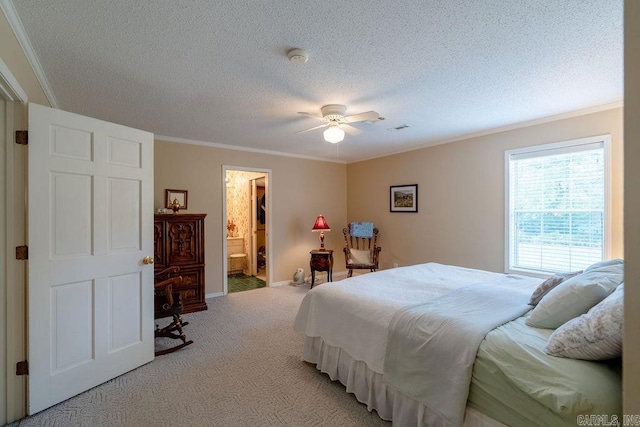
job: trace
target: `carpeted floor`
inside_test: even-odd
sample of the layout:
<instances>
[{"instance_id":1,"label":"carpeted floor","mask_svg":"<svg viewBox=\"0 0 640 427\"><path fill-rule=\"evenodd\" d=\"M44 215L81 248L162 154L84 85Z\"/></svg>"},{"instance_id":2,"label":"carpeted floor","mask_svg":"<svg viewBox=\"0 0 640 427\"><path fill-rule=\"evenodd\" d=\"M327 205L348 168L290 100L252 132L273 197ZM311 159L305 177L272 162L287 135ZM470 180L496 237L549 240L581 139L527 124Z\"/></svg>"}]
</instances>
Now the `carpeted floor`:
<instances>
[{"instance_id":1,"label":"carpeted floor","mask_svg":"<svg viewBox=\"0 0 640 427\"><path fill-rule=\"evenodd\" d=\"M236 274L234 275L229 275L227 279L228 283L228 293L232 293L261 288L266 286L266 282L263 280L254 276L248 276L244 274Z\"/></svg>"},{"instance_id":2,"label":"carpeted floor","mask_svg":"<svg viewBox=\"0 0 640 427\"><path fill-rule=\"evenodd\" d=\"M301 361L303 337L292 330L293 320L302 299L308 289L308 285L301 287L284 286L273 288L268 287L206 300L210 310L183 316L191 323L186 328L187 334L195 343L177 352L157 358L152 362L20 422L20 427L37 426L288 426L391 426L389 422L382 421L375 412L371 413L337 382L333 382L313 366Z\"/></svg>"}]
</instances>

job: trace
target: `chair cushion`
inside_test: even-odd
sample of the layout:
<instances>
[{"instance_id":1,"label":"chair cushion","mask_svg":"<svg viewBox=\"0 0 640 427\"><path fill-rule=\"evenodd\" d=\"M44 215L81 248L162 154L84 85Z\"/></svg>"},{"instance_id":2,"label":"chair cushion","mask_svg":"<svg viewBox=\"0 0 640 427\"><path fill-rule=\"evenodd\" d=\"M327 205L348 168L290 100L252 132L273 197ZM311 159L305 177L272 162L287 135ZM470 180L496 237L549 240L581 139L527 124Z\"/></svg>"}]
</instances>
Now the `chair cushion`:
<instances>
[{"instance_id":1,"label":"chair cushion","mask_svg":"<svg viewBox=\"0 0 640 427\"><path fill-rule=\"evenodd\" d=\"M348 264L367 264L367 265L372 263L372 255L370 250L349 249L349 257Z\"/></svg>"}]
</instances>

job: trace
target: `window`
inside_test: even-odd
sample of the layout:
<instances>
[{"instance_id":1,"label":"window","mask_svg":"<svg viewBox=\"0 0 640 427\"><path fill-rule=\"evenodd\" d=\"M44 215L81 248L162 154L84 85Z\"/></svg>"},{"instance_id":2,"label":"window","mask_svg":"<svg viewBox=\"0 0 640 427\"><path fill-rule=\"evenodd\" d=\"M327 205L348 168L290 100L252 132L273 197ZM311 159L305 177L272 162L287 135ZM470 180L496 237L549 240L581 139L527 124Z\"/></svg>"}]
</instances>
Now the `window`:
<instances>
[{"instance_id":1,"label":"window","mask_svg":"<svg viewBox=\"0 0 640 427\"><path fill-rule=\"evenodd\" d=\"M608 204L608 150L611 136L602 136L506 151L505 156L507 178L506 205L507 271L525 272L545 274L581 270L592 264L608 257Z\"/></svg>"}]
</instances>

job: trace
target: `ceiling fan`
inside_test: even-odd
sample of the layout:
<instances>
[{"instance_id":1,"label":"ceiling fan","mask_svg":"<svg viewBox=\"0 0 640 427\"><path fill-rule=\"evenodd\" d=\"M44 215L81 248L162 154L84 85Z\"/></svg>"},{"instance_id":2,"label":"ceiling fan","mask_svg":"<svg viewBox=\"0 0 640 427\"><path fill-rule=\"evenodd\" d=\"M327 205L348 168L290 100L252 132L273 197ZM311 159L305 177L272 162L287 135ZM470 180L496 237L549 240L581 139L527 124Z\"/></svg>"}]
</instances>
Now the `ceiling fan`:
<instances>
[{"instance_id":1,"label":"ceiling fan","mask_svg":"<svg viewBox=\"0 0 640 427\"><path fill-rule=\"evenodd\" d=\"M361 133L360 130L350 125L350 123L364 122L366 121L372 123L383 119L376 111L370 111L346 116L346 108L344 105L332 104L322 106L321 111L322 115L320 116L304 112L298 112L301 114L318 119L324 122L323 124L297 132L295 133L302 133L326 127L329 127L323 133L325 141L332 143L336 143L341 142L344 138L345 132L351 135L357 135Z\"/></svg>"}]
</instances>

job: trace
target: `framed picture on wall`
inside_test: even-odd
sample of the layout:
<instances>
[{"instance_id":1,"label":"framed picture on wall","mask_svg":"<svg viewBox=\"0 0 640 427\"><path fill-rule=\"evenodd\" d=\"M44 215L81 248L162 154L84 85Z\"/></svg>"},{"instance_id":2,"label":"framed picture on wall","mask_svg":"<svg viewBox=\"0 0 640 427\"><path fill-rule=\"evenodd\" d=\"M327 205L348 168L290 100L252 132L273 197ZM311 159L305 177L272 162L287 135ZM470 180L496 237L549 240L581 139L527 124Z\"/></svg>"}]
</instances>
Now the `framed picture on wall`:
<instances>
[{"instance_id":1,"label":"framed picture on wall","mask_svg":"<svg viewBox=\"0 0 640 427\"><path fill-rule=\"evenodd\" d=\"M187 198L188 194L187 190L166 189L165 192L166 196L165 207L171 209L175 200L177 200L180 205L180 209L187 210Z\"/></svg>"},{"instance_id":2,"label":"framed picture on wall","mask_svg":"<svg viewBox=\"0 0 640 427\"><path fill-rule=\"evenodd\" d=\"M390 212L418 212L418 184L411 184L413 185L391 186L390 189Z\"/></svg>"}]
</instances>

